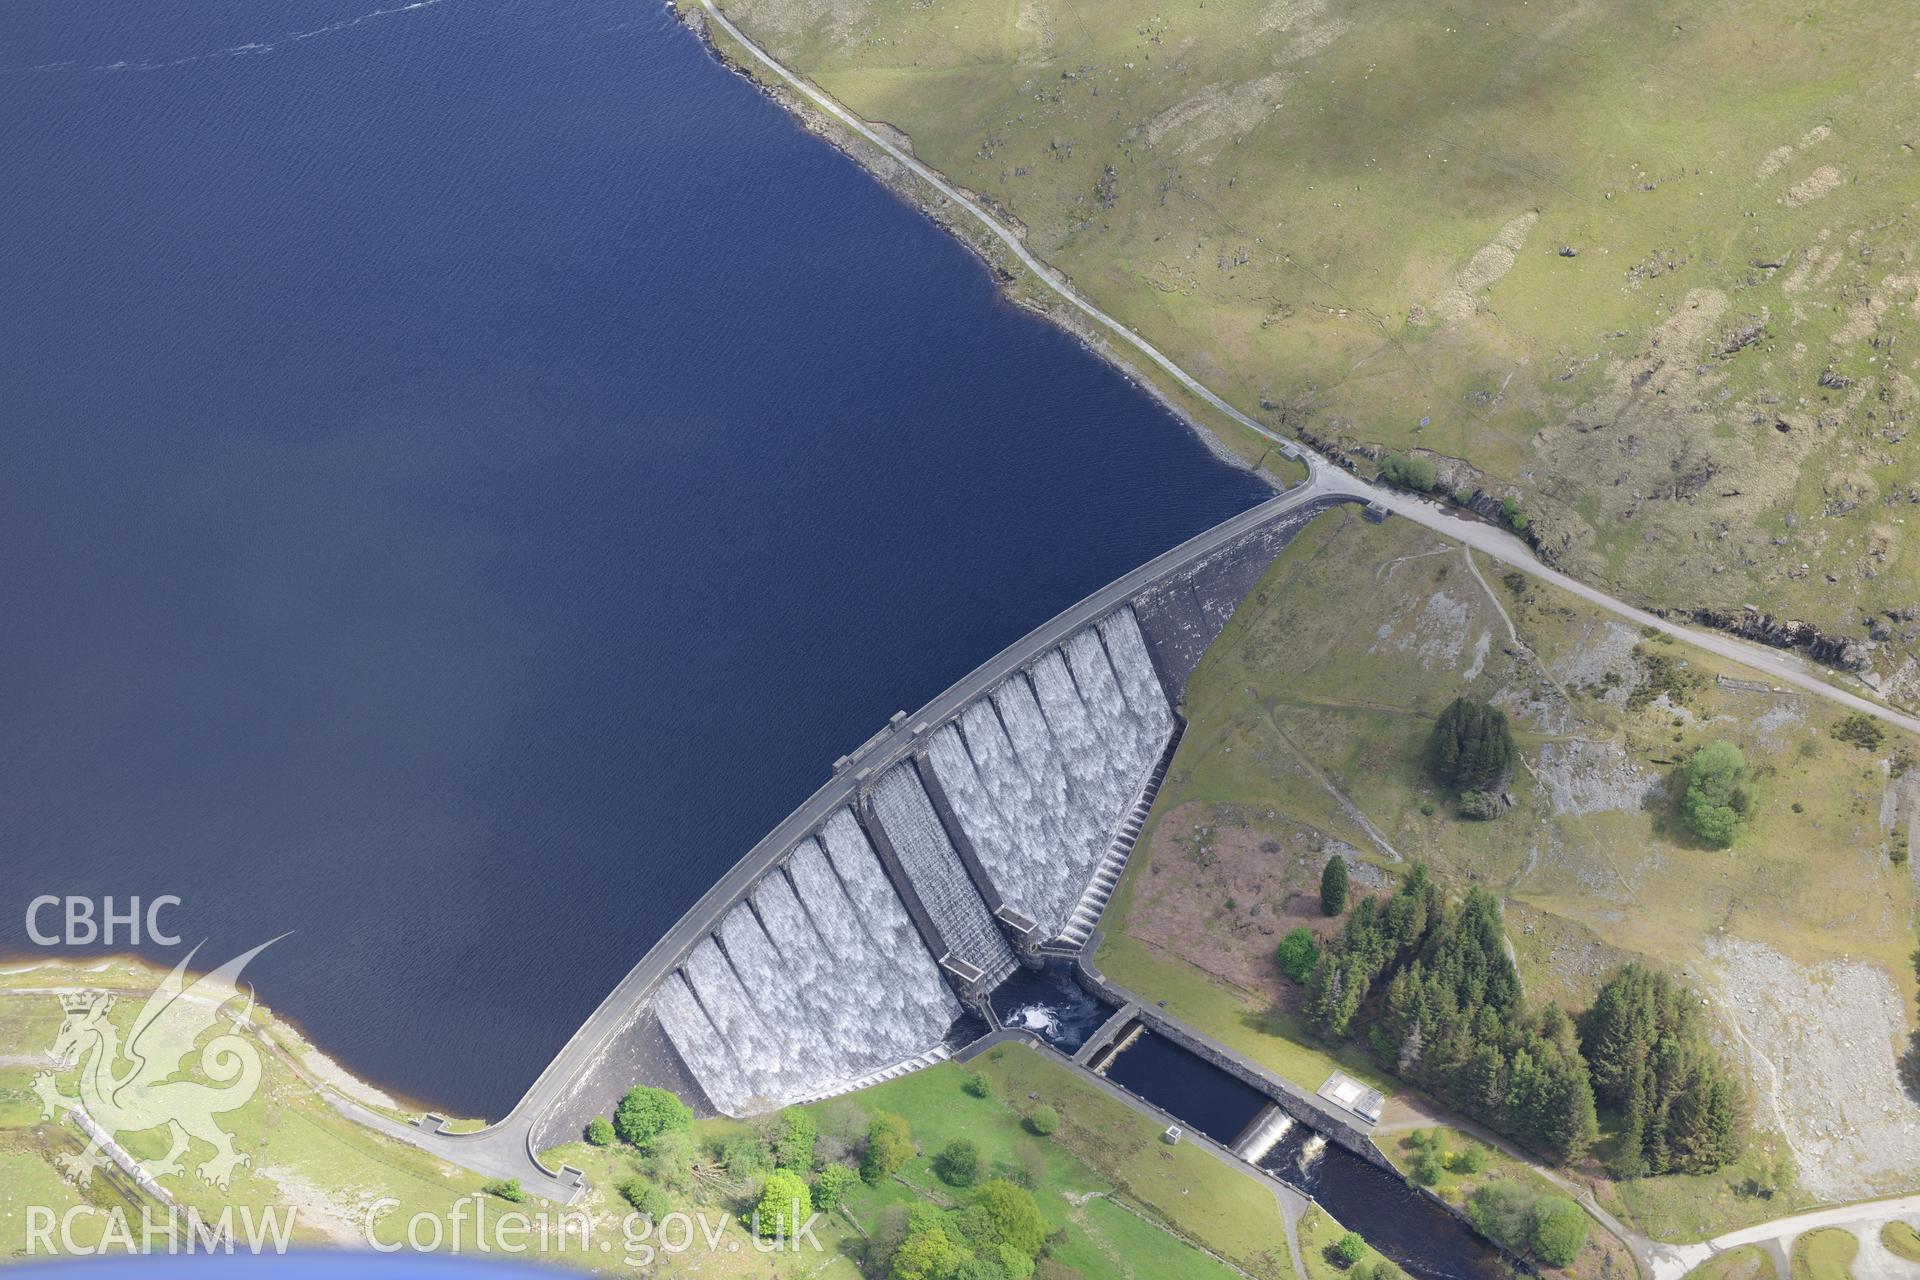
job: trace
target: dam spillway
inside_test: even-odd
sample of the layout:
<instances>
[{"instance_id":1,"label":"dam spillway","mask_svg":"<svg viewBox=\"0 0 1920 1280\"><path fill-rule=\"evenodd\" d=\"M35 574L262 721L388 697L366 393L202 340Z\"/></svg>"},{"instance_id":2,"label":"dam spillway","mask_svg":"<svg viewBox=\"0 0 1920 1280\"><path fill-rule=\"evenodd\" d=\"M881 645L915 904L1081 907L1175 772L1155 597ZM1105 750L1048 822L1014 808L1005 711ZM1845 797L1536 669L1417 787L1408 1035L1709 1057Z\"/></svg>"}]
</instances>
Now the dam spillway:
<instances>
[{"instance_id":1,"label":"dam spillway","mask_svg":"<svg viewBox=\"0 0 1920 1280\"><path fill-rule=\"evenodd\" d=\"M1339 497L1291 494L1236 517L1102 589L995 656L911 717L903 712L834 767L834 777L759 843L645 956L549 1070L572 1064L568 1084L532 1090L560 1096L542 1108L534 1130L554 1142L607 1109L635 1079L666 1084L716 1111L743 1116L863 1087L942 1058L975 1032L993 989L1025 962L1082 945L1091 933L1137 838L1181 728L1174 706L1200 655L1293 532Z\"/></svg>"},{"instance_id":2,"label":"dam spillway","mask_svg":"<svg viewBox=\"0 0 1920 1280\"><path fill-rule=\"evenodd\" d=\"M971 980L989 990L1013 971L1018 962L965 866L912 763L898 764L882 776L872 796L875 817L891 843L913 892L928 913L947 950L942 960L956 961L981 976Z\"/></svg>"},{"instance_id":3,"label":"dam spillway","mask_svg":"<svg viewBox=\"0 0 1920 1280\"><path fill-rule=\"evenodd\" d=\"M654 1009L662 1028L714 1107L730 1114L743 1114L841 1091L899 1063L936 1051L962 1009L881 868L877 855L849 811L842 809L755 885L747 899L730 908L713 934L701 940L655 992Z\"/></svg>"},{"instance_id":4,"label":"dam spillway","mask_svg":"<svg viewBox=\"0 0 1920 1280\"><path fill-rule=\"evenodd\" d=\"M1013 942L1029 945L1056 937L1174 728L1172 712L1131 609L1123 607L1079 629L924 734L918 748L875 769L851 803L835 809L719 916L657 987L651 1004L659 1025L715 1110L746 1114L856 1088L906 1065L939 1058L967 1000L981 1000L1020 966Z\"/></svg>"},{"instance_id":5,"label":"dam spillway","mask_svg":"<svg viewBox=\"0 0 1920 1280\"><path fill-rule=\"evenodd\" d=\"M959 822L1005 904L1036 923L1043 938L1059 936L1128 808L1171 736L1175 721L1132 609L1122 609L1082 629L973 703L933 735L926 754Z\"/></svg>"}]
</instances>

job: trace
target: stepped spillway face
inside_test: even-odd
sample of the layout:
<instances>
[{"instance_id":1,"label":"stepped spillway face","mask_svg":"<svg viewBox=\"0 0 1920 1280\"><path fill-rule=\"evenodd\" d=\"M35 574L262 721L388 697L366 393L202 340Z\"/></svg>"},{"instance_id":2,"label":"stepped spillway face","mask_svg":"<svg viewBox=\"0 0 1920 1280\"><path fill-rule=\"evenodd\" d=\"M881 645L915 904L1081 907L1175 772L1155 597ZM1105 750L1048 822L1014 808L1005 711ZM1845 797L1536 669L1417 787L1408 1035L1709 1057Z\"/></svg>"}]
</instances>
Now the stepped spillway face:
<instances>
[{"instance_id":1,"label":"stepped spillway face","mask_svg":"<svg viewBox=\"0 0 1920 1280\"><path fill-rule=\"evenodd\" d=\"M931 737L927 756L957 818L1004 902L1038 923L1046 936L1058 936L1079 902L1117 829L1172 733L1173 717L1131 609L1121 608L1034 662L1031 675L1013 675Z\"/></svg>"},{"instance_id":2,"label":"stepped spillway face","mask_svg":"<svg viewBox=\"0 0 1920 1280\"><path fill-rule=\"evenodd\" d=\"M1014 970L1018 963L954 847L912 763L895 766L882 775L872 795L874 810L915 892L953 956L982 970L989 987Z\"/></svg>"},{"instance_id":3,"label":"stepped spillway face","mask_svg":"<svg viewBox=\"0 0 1920 1280\"><path fill-rule=\"evenodd\" d=\"M662 1027L716 1109L739 1116L843 1091L902 1062L937 1051L961 1009L852 815L839 809L825 826L831 857L816 838L806 839L724 916L712 936L702 940L654 994L654 1007Z\"/></svg>"}]
</instances>

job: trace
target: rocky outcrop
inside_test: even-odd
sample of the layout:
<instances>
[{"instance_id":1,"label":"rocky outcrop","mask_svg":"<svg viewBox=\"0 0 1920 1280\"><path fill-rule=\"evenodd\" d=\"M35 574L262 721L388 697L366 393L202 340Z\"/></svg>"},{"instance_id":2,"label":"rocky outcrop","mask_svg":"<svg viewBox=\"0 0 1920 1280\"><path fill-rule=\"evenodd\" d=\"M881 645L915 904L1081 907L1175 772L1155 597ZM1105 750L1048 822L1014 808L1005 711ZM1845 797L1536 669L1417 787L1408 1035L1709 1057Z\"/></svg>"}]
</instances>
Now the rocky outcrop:
<instances>
[{"instance_id":1,"label":"rocky outcrop","mask_svg":"<svg viewBox=\"0 0 1920 1280\"><path fill-rule=\"evenodd\" d=\"M1694 609L1688 615L1693 622L1778 649L1802 652L1814 660L1850 672L1864 671L1870 666L1872 641L1829 635L1805 621L1777 619L1771 615L1750 607L1740 611L1717 610L1708 608Z\"/></svg>"}]
</instances>

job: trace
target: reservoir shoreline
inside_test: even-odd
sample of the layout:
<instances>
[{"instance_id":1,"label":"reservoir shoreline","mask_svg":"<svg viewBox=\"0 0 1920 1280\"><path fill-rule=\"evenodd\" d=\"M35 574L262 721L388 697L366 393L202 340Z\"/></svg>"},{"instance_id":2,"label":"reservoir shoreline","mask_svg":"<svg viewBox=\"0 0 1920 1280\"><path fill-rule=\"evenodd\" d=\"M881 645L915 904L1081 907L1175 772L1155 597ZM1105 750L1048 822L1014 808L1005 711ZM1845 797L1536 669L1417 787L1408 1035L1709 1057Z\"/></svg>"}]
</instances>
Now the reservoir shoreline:
<instances>
[{"instance_id":1,"label":"reservoir shoreline","mask_svg":"<svg viewBox=\"0 0 1920 1280\"><path fill-rule=\"evenodd\" d=\"M951 236L986 266L1003 300L1054 325L1177 418L1221 462L1254 475L1278 491L1292 481L1268 468L1277 448L1233 423L1195 403L1190 395L1127 356L1051 288L1032 284L1031 272L1005 252L1003 246L972 217L956 213L950 200L920 177L786 85L758 74L755 60L740 55L730 34L716 31L698 0L661 0L667 9L696 36L717 62L752 85L800 126L856 163L893 196ZM992 211L996 218L1024 240L1024 224L986 198L947 177L943 179ZM868 126L896 133L904 150L912 152L911 138L892 126L870 121Z\"/></svg>"}]
</instances>

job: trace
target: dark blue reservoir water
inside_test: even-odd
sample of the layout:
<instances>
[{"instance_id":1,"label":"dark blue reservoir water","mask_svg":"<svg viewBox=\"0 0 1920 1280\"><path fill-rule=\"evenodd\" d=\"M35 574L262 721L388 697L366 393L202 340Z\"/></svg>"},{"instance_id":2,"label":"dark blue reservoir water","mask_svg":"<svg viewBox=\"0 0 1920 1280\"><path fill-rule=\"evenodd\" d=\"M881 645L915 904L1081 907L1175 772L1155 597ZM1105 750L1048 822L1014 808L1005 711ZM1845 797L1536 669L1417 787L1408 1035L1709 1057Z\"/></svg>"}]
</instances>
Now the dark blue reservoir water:
<instances>
[{"instance_id":1,"label":"dark blue reservoir water","mask_svg":"<svg viewBox=\"0 0 1920 1280\"><path fill-rule=\"evenodd\" d=\"M0 950L30 953L24 906L36 894L182 897L168 924L215 961L290 929L250 970L263 996L361 1074L459 1113L502 1113L603 994L715 877L826 776L831 760L1090 589L1263 496L1145 396L1048 326L1003 303L974 259L722 67L652 0L178 0L8 0L0 25L0 821Z\"/></svg>"}]
</instances>

